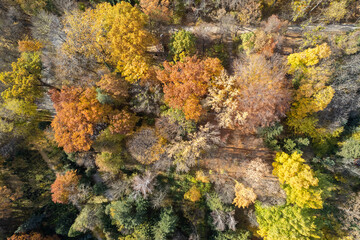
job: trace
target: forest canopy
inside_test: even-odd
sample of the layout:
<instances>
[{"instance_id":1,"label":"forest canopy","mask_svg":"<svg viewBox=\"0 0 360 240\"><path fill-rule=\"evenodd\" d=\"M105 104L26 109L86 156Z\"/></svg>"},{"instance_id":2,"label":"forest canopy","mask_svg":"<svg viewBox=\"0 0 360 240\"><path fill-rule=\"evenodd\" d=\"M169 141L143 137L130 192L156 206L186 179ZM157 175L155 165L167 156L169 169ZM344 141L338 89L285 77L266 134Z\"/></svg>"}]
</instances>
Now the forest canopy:
<instances>
[{"instance_id":1,"label":"forest canopy","mask_svg":"<svg viewBox=\"0 0 360 240\"><path fill-rule=\"evenodd\" d=\"M0 239L64 240L159 240L172 239L247 240L328 239L359 240L360 169L360 2L356 0L71 0L1 0L0 8Z\"/></svg>"}]
</instances>

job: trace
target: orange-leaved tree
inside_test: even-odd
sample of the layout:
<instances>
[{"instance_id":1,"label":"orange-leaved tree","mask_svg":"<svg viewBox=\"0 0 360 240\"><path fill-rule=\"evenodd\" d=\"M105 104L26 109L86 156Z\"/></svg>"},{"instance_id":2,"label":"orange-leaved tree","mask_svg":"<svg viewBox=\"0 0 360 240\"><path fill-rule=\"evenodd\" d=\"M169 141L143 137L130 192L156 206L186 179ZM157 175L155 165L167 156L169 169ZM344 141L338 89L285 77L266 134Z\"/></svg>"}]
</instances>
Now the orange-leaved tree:
<instances>
[{"instance_id":1,"label":"orange-leaved tree","mask_svg":"<svg viewBox=\"0 0 360 240\"><path fill-rule=\"evenodd\" d=\"M51 97L55 107L57 114L52 122L52 126L55 132L55 139L60 147L64 148L65 152L86 151L90 149L92 142L91 137L97 124L103 123L108 121L108 116L111 110L111 107L107 105L102 105L96 98L96 92L95 88L88 88L84 89L80 87L65 87L60 91L51 90Z\"/></svg>"},{"instance_id":2,"label":"orange-leaved tree","mask_svg":"<svg viewBox=\"0 0 360 240\"><path fill-rule=\"evenodd\" d=\"M177 62L173 64L172 63L164 62L164 69L156 71L157 79L164 84L163 88L165 96L165 100L172 108L181 109L184 113L187 119L199 120L202 113L203 109L200 103L201 98L207 94L210 80L216 76L220 75L220 74L223 69L219 59L215 58L208 58L204 60L199 59L196 55L192 57L186 57L183 62Z\"/></svg>"},{"instance_id":3,"label":"orange-leaved tree","mask_svg":"<svg viewBox=\"0 0 360 240\"><path fill-rule=\"evenodd\" d=\"M122 100L128 97L128 83L122 79L116 76L116 74L107 74L103 75L100 81L96 84L100 89L104 91L115 99L118 100Z\"/></svg>"},{"instance_id":4,"label":"orange-leaved tree","mask_svg":"<svg viewBox=\"0 0 360 240\"><path fill-rule=\"evenodd\" d=\"M60 238L59 237L55 235L51 236L44 236L39 233L35 232L32 232L28 234L27 233L17 234L12 235L9 239L8 237L7 240L60 240Z\"/></svg>"},{"instance_id":5,"label":"orange-leaved tree","mask_svg":"<svg viewBox=\"0 0 360 240\"><path fill-rule=\"evenodd\" d=\"M54 182L51 186L52 197L52 201L55 203L64 203L62 204L68 203L69 199L69 196L76 193L77 191L77 186L79 182L80 178L80 176L76 174L76 171L72 170L71 171L67 171L64 175L57 174L56 180Z\"/></svg>"},{"instance_id":6,"label":"orange-leaved tree","mask_svg":"<svg viewBox=\"0 0 360 240\"><path fill-rule=\"evenodd\" d=\"M170 4L170 0L141 0L140 2L140 6L144 13L148 15L151 19L157 21L166 22L170 21L171 15L172 17L172 12L169 8Z\"/></svg>"},{"instance_id":7,"label":"orange-leaved tree","mask_svg":"<svg viewBox=\"0 0 360 240\"><path fill-rule=\"evenodd\" d=\"M12 190L5 186L0 186L0 219L4 219L10 217L11 217L12 209L13 211L12 206L13 202L20 197L21 197L21 193L18 191L13 192Z\"/></svg>"},{"instance_id":8,"label":"orange-leaved tree","mask_svg":"<svg viewBox=\"0 0 360 240\"><path fill-rule=\"evenodd\" d=\"M35 52L41 50L43 48L43 44L40 42L35 40L25 39L24 40L18 41L18 48L20 52Z\"/></svg>"}]
</instances>

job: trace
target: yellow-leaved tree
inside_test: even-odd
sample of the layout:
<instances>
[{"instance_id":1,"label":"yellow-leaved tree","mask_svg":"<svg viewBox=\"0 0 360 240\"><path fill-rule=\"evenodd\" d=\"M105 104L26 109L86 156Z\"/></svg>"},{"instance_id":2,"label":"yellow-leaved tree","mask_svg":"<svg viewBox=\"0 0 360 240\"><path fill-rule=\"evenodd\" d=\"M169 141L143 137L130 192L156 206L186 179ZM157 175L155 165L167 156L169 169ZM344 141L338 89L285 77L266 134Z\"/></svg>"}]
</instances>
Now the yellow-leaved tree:
<instances>
[{"instance_id":1,"label":"yellow-leaved tree","mask_svg":"<svg viewBox=\"0 0 360 240\"><path fill-rule=\"evenodd\" d=\"M329 184L325 179L316 177L315 174L309 165L305 164L305 160L301 156L301 154L295 152L291 156L283 152L277 153L273 167L274 167L273 174L278 177L283 189L286 191L287 197L287 202L295 204L302 208L306 208L321 209L323 206L323 202L324 198L330 195L331 187L329 187Z\"/></svg>"},{"instance_id":2,"label":"yellow-leaved tree","mask_svg":"<svg viewBox=\"0 0 360 240\"><path fill-rule=\"evenodd\" d=\"M331 53L330 47L325 43L312 48L309 48L302 52L289 55L288 59L289 73L293 74L294 78L293 82L296 89L294 96L294 102L288 115L287 124L295 133L308 135L313 138L318 145L323 144L326 140L337 136L342 130L338 129L333 132L329 132L324 128L319 128L317 125L318 120L315 113L325 109L332 99L335 91L331 86L326 85L329 79L331 72L326 64L322 64L321 61L330 57Z\"/></svg>"},{"instance_id":3,"label":"yellow-leaved tree","mask_svg":"<svg viewBox=\"0 0 360 240\"><path fill-rule=\"evenodd\" d=\"M249 206L250 204L254 203L257 197L252 188L248 188L243 185L242 183L236 182L234 190L235 190L235 197L233 201L233 204L238 207L240 208L241 207L245 208Z\"/></svg>"},{"instance_id":4,"label":"yellow-leaved tree","mask_svg":"<svg viewBox=\"0 0 360 240\"><path fill-rule=\"evenodd\" d=\"M63 45L62 50L69 55L81 54L89 58L94 58L99 62L103 63L110 68L115 67L127 81L132 82L146 77L149 69L150 60L146 52L148 47L155 43L155 39L145 28L147 21L147 16L137 8L126 2L123 1L115 5L104 3L98 4L95 9L88 9L84 12L75 11L66 15L65 22L66 41Z\"/></svg>"}]
</instances>

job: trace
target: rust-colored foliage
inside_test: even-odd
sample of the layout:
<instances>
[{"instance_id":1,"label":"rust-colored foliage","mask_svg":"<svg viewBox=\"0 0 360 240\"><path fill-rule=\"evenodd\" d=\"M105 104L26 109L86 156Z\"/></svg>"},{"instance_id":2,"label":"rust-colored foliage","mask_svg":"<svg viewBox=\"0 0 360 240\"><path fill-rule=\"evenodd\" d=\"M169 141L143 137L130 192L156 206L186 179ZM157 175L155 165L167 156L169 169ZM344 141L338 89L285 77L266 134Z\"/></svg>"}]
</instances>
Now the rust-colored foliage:
<instances>
[{"instance_id":1,"label":"rust-colored foliage","mask_svg":"<svg viewBox=\"0 0 360 240\"><path fill-rule=\"evenodd\" d=\"M51 97L58 115L53 119L52 126L55 132L55 139L60 147L63 147L65 152L86 151L90 149L92 142L90 138L92 134L93 136L95 125L109 120L105 119L111 110L110 106L100 104L97 100L95 88L90 88L84 89L80 87L66 87L59 91L51 91Z\"/></svg>"},{"instance_id":2,"label":"rust-colored foliage","mask_svg":"<svg viewBox=\"0 0 360 240\"><path fill-rule=\"evenodd\" d=\"M140 6L144 13L150 17L153 20L159 21L166 22L170 21L170 18L172 14L172 11L168 9L170 4L169 0L141 0L140 2Z\"/></svg>"},{"instance_id":3,"label":"rust-colored foliage","mask_svg":"<svg viewBox=\"0 0 360 240\"><path fill-rule=\"evenodd\" d=\"M127 97L128 95L128 83L124 80L118 77L114 74L105 74L97 84L98 87L107 93L112 95L114 98L119 99L123 99Z\"/></svg>"},{"instance_id":4,"label":"rust-colored foliage","mask_svg":"<svg viewBox=\"0 0 360 240\"><path fill-rule=\"evenodd\" d=\"M5 186L0 186L0 219L4 219L11 216L12 211L11 206L12 206L12 202L16 200L17 198L21 196L19 192L17 192L13 193L10 189Z\"/></svg>"},{"instance_id":5,"label":"rust-colored foliage","mask_svg":"<svg viewBox=\"0 0 360 240\"><path fill-rule=\"evenodd\" d=\"M242 63L238 68L236 73L238 86L241 94L238 99L238 107L240 112L246 112L248 113L244 130L253 131L258 127L265 127L270 125L284 117L290 106L291 95L290 84L285 77L285 69L281 60L280 59L268 61L262 55L251 55L246 63Z\"/></svg>"},{"instance_id":6,"label":"rust-colored foliage","mask_svg":"<svg viewBox=\"0 0 360 240\"><path fill-rule=\"evenodd\" d=\"M192 57L188 57L182 62L177 62L173 64L164 61L164 70L160 70L156 71L158 80L162 82L164 85L163 89L165 94L165 101L172 107L176 109L180 109L184 112L187 119L199 120L199 118L203 110L199 100L206 95L210 80L214 77L220 75L223 68L221 65L220 60L216 58L209 58L202 60L194 56Z\"/></svg>"},{"instance_id":7,"label":"rust-colored foliage","mask_svg":"<svg viewBox=\"0 0 360 240\"><path fill-rule=\"evenodd\" d=\"M52 201L55 203L60 203L67 204L69 200L69 196L77 192L77 186L81 177L76 174L76 171L72 170L71 171L67 171L64 175L57 174L57 178L51 186L52 197Z\"/></svg>"},{"instance_id":8,"label":"rust-colored foliage","mask_svg":"<svg viewBox=\"0 0 360 240\"><path fill-rule=\"evenodd\" d=\"M131 132L135 126L136 122L137 122L137 118L134 114L129 112L125 110L120 110L122 111L117 111L112 117L111 115L109 131L114 134L116 133L121 134L127 134Z\"/></svg>"},{"instance_id":9,"label":"rust-colored foliage","mask_svg":"<svg viewBox=\"0 0 360 240\"><path fill-rule=\"evenodd\" d=\"M59 237L55 235L51 236L43 236L39 233L35 232L33 232L29 234L15 234L9 238L6 239L9 240L60 240L60 238Z\"/></svg>"}]
</instances>

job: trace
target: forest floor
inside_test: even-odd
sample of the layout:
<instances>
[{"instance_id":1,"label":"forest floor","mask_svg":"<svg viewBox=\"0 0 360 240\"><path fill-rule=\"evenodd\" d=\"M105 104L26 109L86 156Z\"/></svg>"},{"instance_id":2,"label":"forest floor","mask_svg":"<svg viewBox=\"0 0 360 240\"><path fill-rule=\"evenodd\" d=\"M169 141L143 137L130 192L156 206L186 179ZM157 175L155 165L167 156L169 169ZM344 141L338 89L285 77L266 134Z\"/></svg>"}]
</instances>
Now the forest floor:
<instances>
[{"instance_id":1,"label":"forest floor","mask_svg":"<svg viewBox=\"0 0 360 240\"><path fill-rule=\"evenodd\" d=\"M200 161L199 166L202 169L211 170L214 174L218 174L219 177L224 176L228 176L244 184L245 186L253 188L258 197L258 200L271 204L275 204L284 200L286 196L284 192L280 187L278 179L272 175L272 163L276 153L267 148L263 143L262 139L255 135L243 135L240 131L223 129L222 131L222 135L228 135L227 143L226 146L216 149Z\"/></svg>"}]
</instances>

